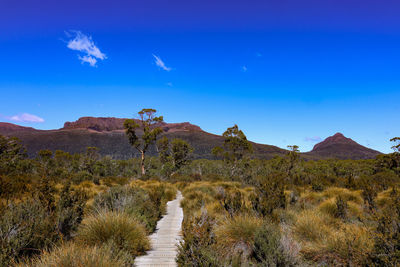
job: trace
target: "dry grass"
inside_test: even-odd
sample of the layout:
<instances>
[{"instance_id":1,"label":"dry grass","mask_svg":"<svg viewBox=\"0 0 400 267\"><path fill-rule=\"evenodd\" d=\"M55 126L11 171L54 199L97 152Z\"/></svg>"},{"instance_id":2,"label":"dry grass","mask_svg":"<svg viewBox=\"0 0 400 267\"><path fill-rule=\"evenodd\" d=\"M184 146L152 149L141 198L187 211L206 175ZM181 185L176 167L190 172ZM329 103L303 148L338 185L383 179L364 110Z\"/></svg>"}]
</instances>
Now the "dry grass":
<instances>
[{"instance_id":1,"label":"dry grass","mask_svg":"<svg viewBox=\"0 0 400 267\"><path fill-rule=\"evenodd\" d=\"M298 238L298 240L307 242L311 242L317 244L322 244L326 243L327 239L331 238L333 230L330 226L332 219L327 215L317 211L311 210L306 210L297 215L294 224L294 233Z\"/></svg>"},{"instance_id":2,"label":"dry grass","mask_svg":"<svg viewBox=\"0 0 400 267\"><path fill-rule=\"evenodd\" d=\"M124 213L110 212L104 212L94 215L92 215L85 219L78 230L77 237L77 241L84 245L97 246L101 246L107 244L113 247L115 247L116 251L123 250L134 256L140 255L150 248L149 238L146 235L146 231L143 225L139 223L136 219Z\"/></svg>"},{"instance_id":3,"label":"dry grass","mask_svg":"<svg viewBox=\"0 0 400 267\"><path fill-rule=\"evenodd\" d=\"M302 194L301 195L301 201L303 201L312 205L316 205L328 199L335 198L340 196L343 200L347 201L351 201L358 204L362 204L363 200L361 196L361 191L353 191L345 188L331 187L324 190L326 191L318 192L308 191Z\"/></svg>"},{"instance_id":4,"label":"dry grass","mask_svg":"<svg viewBox=\"0 0 400 267\"><path fill-rule=\"evenodd\" d=\"M89 267L110 267L108 266L119 267L126 266L129 264L121 257L117 258L112 256L112 254L109 250L105 248L97 247L80 246L73 243L69 243L60 247L58 247L51 251L44 251L40 258L33 259L30 263L22 263L15 265L21 267Z\"/></svg>"},{"instance_id":5,"label":"dry grass","mask_svg":"<svg viewBox=\"0 0 400 267\"><path fill-rule=\"evenodd\" d=\"M240 215L228 220L223 221L220 225L216 227L215 231L217 242L218 247L220 247L225 254L240 254L246 257L251 253L255 237L255 234L262 225L263 221L255 217L247 216Z\"/></svg>"}]
</instances>

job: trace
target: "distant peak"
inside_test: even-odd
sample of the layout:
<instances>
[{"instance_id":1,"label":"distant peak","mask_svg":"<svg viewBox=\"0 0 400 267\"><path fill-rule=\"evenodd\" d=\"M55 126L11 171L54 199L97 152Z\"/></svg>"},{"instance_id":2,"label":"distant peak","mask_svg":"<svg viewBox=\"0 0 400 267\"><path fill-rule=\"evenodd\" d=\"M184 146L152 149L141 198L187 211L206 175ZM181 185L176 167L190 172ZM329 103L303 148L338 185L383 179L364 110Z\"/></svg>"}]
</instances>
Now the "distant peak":
<instances>
[{"instance_id":1,"label":"distant peak","mask_svg":"<svg viewBox=\"0 0 400 267\"><path fill-rule=\"evenodd\" d=\"M338 132L331 137L345 137L342 133Z\"/></svg>"},{"instance_id":2,"label":"distant peak","mask_svg":"<svg viewBox=\"0 0 400 267\"><path fill-rule=\"evenodd\" d=\"M340 144L355 145L355 144L358 145L356 142L349 138L345 137L342 133L338 132L332 136L326 138L326 139L319 143L315 145L313 149L314 151L317 150L322 149L328 146Z\"/></svg>"}]
</instances>

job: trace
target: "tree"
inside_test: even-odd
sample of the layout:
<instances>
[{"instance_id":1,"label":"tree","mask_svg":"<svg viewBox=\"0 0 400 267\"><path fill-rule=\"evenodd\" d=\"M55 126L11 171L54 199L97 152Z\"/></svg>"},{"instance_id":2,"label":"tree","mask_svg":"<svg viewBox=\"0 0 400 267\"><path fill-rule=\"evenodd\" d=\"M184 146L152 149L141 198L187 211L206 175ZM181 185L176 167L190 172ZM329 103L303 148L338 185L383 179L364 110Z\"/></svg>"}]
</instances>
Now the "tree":
<instances>
[{"instance_id":1,"label":"tree","mask_svg":"<svg viewBox=\"0 0 400 267\"><path fill-rule=\"evenodd\" d=\"M26 157L26 152L25 148L21 145L19 140L15 137L8 137L0 135L0 173L7 173L9 172L16 167L17 163L22 159Z\"/></svg>"},{"instance_id":2,"label":"tree","mask_svg":"<svg viewBox=\"0 0 400 267\"><path fill-rule=\"evenodd\" d=\"M164 172L169 176L174 172L178 170L189 162L189 157L193 150L189 143L179 138L173 139L171 143L169 141L165 136L157 141L157 146L159 154L160 161L162 164L162 168Z\"/></svg>"},{"instance_id":3,"label":"tree","mask_svg":"<svg viewBox=\"0 0 400 267\"><path fill-rule=\"evenodd\" d=\"M289 145L287 146L289 150L288 155L289 164L288 165L287 174L290 175L292 170L293 169L296 162L299 158L299 146L295 145Z\"/></svg>"},{"instance_id":4,"label":"tree","mask_svg":"<svg viewBox=\"0 0 400 267\"><path fill-rule=\"evenodd\" d=\"M160 162L164 165L169 161L169 139L165 136L163 137L157 141L157 147L159 155Z\"/></svg>"},{"instance_id":5,"label":"tree","mask_svg":"<svg viewBox=\"0 0 400 267\"><path fill-rule=\"evenodd\" d=\"M231 170L231 175L233 175L236 170L238 165L240 161L253 152L253 149L251 144L247 139L244 133L240 130L236 124L232 127L228 128L223 134L224 140L223 147L218 146L213 148L212 153L217 156L222 157L227 162L232 165Z\"/></svg>"},{"instance_id":6,"label":"tree","mask_svg":"<svg viewBox=\"0 0 400 267\"><path fill-rule=\"evenodd\" d=\"M155 115L157 111L154 109L143 109L138 113L140 118L138 124L134 119L129 119L125 120L124 125L128 139L130 143L141 155L141 174L144 175L146 174L145 163L145 155L150 145L154 143L159 135L163 132L162 128L156 126L157 123L163 122L163 116L156 117ZM137 133L138 129L144 133L139 137Z\"/></svg>"},{"instance_id":7,"label":"tree","mask_svg":"<svg viewBox=\"0 0 400 267\"><path fill-rule=\"evenodd\" d=\"M395 137L391 139L390 140L390 141L395 143L396 144L392 146L392 148L395 152L399 153L400 151L400 137Z\"/></svg>"},{"instance_id":8,"label":"tree","mask_svg":"<svg viewBox=\"0 0 400 267\"><path fill-rule=\"evenodd\" d=\"M173 162L174 169L177 170L188 163L189 161L189 157L190 153L192 153L193 149L187 142L181 139L176 138L170 143L172 144L171 148L172 152L171 154Z\"/></svg>"}]
</instances>

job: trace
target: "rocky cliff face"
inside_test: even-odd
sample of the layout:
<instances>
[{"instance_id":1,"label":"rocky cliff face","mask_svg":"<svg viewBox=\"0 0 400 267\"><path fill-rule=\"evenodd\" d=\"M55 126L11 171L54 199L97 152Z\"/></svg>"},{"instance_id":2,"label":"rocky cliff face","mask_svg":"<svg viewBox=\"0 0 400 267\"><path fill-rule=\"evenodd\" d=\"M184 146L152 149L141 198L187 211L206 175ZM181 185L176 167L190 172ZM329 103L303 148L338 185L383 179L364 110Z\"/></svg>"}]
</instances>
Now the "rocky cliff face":
<instances>
[{"instance_id":1,"label":"rocky cliff face","mask_svg":"<svg viewBox=\"0 0 400 267\"><path fill-rule=\"evenodd\" d=\"M77 121L73 122L65 122L63 130L74 129L87 129L94 130L99 132L108 131L113 131L124 130L123 124L126 119L125 118L103 117L80 117ZM156 126L162 127L165 132L188 131L202 131L200 127L189 123L190 122L176 123L167 123L163 122Z\"/></svg>"},{"instance_id":2,"label":"rocky cliff face","mask_svg":"<svg viewBox=\"0 0 400 267\"><path fill-rule=\"evenodd\" d=\"M78 121L70 122L65 122L63 130L64 129L89 129L97 131L106 131L123 130L123 124L126 119L121 118L107 117L82 117L77 120Z\"/></svg>"}]
</instances>

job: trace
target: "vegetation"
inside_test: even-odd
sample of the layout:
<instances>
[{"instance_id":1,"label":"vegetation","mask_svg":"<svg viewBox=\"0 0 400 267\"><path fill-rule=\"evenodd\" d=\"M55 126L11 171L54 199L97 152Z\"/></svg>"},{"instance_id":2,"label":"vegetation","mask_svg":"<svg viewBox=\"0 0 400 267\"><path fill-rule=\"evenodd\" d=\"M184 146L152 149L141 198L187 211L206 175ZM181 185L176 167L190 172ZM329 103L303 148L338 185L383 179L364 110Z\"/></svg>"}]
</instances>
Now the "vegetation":
<instances>
[{"instance_id":1,"label":"vegetation","mask_svg":"<svg viewBox=\"0 0 400 267\"><path fill-rule=\"evenodd\" d=\"M82 154L71 154L61 151L42 150L36 158L26 158L23 146L14 138L0 137L0 266L130 266L136 256L144 253L149 247L148 235L154 231L157 222L165 211L167 201L174 199L179 188L184 197L181 204L184 211L183 242L179 245L178 266L400 266L400 161L398 139L393 139L395 152L369 160L333 160L305 161L298 156L298 147L294 145L286 156L265 160L251 158L251 147L238 126L226 130L224 146L213 150L218 157L214 160L194 160L190 158L192 149L189 144L181 140L168 140L162 137L157 143L159 156L121 160L100 156L96 148L90 147ZM156 128L149 123L148 141L157 142L150 132ZM144 138L136 140L142 148ZM131 128L131 138L137 128Z\"/></svg>"},{"instance_id":2,"label":"vegetation","mask_svg":"<svg viewBox=\"0 0 400 267\"><path fill-rule=\"evenodd\" d=\"M143 109L139 112L140 120L138 124L134 119L129 119L124 122L124 127L126 130L126 134L128 138L129 142L134 148L140 152L141 156L141 174L144 175L146 174L145 161L145 154L151 144L155 142L158 136L162 133L162 129L159 127L155 127L155 124L159 123L163 121L163 116L157 117L155 116L156 110L154 109ZM138 137L137 129L141 129L141 138Z\"/></svg>"}]
</instances>

